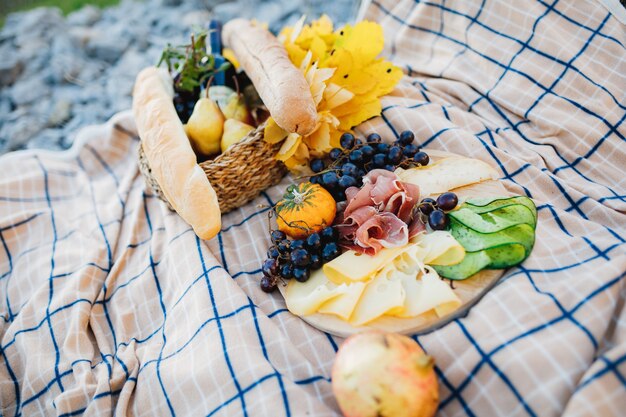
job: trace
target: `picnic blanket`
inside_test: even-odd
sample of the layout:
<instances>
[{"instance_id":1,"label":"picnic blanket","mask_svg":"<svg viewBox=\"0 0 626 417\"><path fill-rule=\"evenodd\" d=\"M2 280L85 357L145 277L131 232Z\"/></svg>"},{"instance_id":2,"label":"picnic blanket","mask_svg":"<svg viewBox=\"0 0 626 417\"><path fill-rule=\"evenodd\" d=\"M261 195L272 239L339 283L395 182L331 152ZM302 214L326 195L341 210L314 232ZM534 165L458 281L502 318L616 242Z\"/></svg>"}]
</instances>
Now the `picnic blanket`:
<instances>
[{"instance_id":1,"label":"picnic blanket","mask_svg":"<svg viewBox=\"0 0 626 417\"><path fill-rule=\"evenodd\" d=\"M383 100L383 115L357 128L360 134L377 131L390 141L402 130L413 129L421 146L476 157L498 168L507 189L533 198L538 207L537 243L531 256L519 267L508 270L500 283L463 317L415 340L436 359L441 399L439 415L618 416L626 411L626 127L626 32L619 7L612 15L601 1L528 1L524 2L373 0L366 16L384 25L387 53L407 74L394 93ZM268 295L259 290L260 266L269 245L267 211L280 197L291 178L261 194L255 201L224 216L222 233L210 241L199 240L181 218L147 190L136 164L138 140L131 115L125 111L106 124L83 129L72 149L61 154L42 151L17 152L0 158L0 407L4 416L59 415L113 415L336 416L339 412L328 381L335 353L342 340L312 328L287 311L279 293Z\"/></svg>"}]
</instances>

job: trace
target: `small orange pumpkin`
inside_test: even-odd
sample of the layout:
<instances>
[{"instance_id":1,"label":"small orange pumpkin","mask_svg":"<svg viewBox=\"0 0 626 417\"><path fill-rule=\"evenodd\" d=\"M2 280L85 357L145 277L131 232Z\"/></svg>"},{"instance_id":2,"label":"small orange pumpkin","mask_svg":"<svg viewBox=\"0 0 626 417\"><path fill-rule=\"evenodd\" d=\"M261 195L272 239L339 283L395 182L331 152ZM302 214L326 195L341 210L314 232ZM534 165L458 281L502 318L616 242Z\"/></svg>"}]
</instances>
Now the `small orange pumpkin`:
<instances>
[{"instance_id":1,"label":"small orange pumpkin","mask_svg":"<svg viewBox=\"0 0 626 417\"><path fill-rule=\"evenodd\" d=\"M302 239L313 233L319 232L326 227L332 225L334 219L336 214L336 202L329 192L319 185L309 182L306 182L288 187L287 191L282 200L277 203L275 207L277 218L278 229L284 232L290 237L294 239Z\"/></svg>"}]
</instances>

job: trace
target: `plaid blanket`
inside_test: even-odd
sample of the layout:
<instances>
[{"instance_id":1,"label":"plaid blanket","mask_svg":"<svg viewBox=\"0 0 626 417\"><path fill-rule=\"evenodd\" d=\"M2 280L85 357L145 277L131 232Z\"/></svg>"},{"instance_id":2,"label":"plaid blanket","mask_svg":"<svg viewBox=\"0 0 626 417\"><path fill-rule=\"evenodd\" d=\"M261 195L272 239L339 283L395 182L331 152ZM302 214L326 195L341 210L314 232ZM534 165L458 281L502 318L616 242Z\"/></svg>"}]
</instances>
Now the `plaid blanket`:
<instances>
[{"instance_id":1,"label":"plaid blanket","mask_svg":"<svg viewBox=\"0 0 626 417\"><path fill-rule=\"evenodd\" d=\"M497 167L508 190L535 198L539 212L536 246L530 258L505 276L468 314L429 334L414 337L436 359L441 395L440 415L603 415L623 415L626 405L626 175L626 99L626 32L619 4L614 16L599 2L528 1L524 2L373 0L366 15L384 25L388 54L407 74L393 95L385 98L383 115L359 127L361 133L377 131L390 141L403 129L413 129L422 146L477 157ZM118 415L329 416L338 414L328 376L340 340L316 330L288 312L280 294L266 295L259 290L260 265L268 245L266 211L280 196L289 180L268 190L250 204L223 217L222 233L211 241L201 241L179 217L147 191L136 165L137 140L131 115L122 112L105 125L85 128L68 153L22 152L0 157L0 406L2 415Z\"/></svg>"}]
</instances>

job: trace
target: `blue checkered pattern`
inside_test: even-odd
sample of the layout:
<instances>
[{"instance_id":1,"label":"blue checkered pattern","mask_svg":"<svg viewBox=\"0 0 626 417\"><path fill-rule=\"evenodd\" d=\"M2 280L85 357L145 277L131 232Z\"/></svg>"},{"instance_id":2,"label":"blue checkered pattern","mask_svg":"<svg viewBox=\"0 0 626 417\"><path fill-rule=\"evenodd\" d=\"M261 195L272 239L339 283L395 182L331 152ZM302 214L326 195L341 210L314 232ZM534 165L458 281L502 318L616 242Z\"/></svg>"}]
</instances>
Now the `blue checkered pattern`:
<instances>
[{"instance_id":1,"label":"blue checkered pattern","mask_svg":"<svg viewBox=\"0 0 626 417\"><path fill-rule=\"evenodd\" d=\"M626 163L626 75L626 29L598 2L526 1L522 2L373 0L366 15L384 25L388 53L407 73L399 88L383 101L383 115L359 127L360 134L376 130L389 140L406 128L413 129L422 146L477 157L497 167L508 190L534 198L538 206L537 244L529 260L512 270L467 315L434 332L413 337L437 361L442 415L603 415L623 415L626 408L626 181L623 170ZM67 153L22 152L0 158L0 408L4 416L107 414L263 416L338 415L330 384L330 368L341 340L311 328L287 311L279 294L268 296L259 290L260 265L268 245L266 213L292 179L266 191L253 202L223 217L223 231L211 242L198 239L186 223L146 190L135 164L137 141L130 113L122 113L106 125L82 130L75 147Z\"/></svg>"}]
</instances>

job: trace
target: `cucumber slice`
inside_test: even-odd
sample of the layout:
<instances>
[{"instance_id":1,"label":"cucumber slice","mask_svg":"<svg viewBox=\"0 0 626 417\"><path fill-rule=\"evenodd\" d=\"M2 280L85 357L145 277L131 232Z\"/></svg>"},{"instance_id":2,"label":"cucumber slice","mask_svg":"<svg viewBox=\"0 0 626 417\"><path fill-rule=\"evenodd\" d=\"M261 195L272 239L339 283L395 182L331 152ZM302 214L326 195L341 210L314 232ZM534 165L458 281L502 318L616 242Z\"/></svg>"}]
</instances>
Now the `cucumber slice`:
<instances>
[{"instance_id":1,"label":"cucumber slice","mask_svg":"<svg viewBox=\"0 0 626 417\"><path fill-rule=\"evenodd\" d=\"M465 202L466 207L478 214L481 214L492 210L499 207L515 204L521 204L529 208L533 214L536 224L537 214L536 206L533 200L524 196L517 196L513 197L503 197L493 198L489 197L479 198L471 198L466 201Z\"/></svg>"},{"instance_id":2,"label":"cucumber slice","mask_svg":"<svg viewBox=\"0 0 626 417\"><path fill-rule=\"evenodd\" d=\"M519 204L503 206L481 214L478 214L465 206L457 210L448 213L449 217L461 223L469 228L481 233L495 233L518 224L528 224L534 229L536 222L532 211L526 206Z\"/></svg>"},{"instance_id":3,"label":"cucumber slice","mask_svg":"<svg viewBox=\"0 0 626 417\"><path fill-rule=\"evenodd\" d=\"M534 228L527 224L518 224L494 233L481 233L469 228L452 217L450 230L453 237L464 247L467 252L474 252L484 250L489 248L506 244L518 243L525 247L526 253L530 253L534 244L535 236Z\"/></svg>"},{"instance_id":4,"label":"cucumber slice","mask_svg":"<svg viewBox=\"0 0 626 417\"><path fill-rule=\"evenodd\" d=\"M467 252L463 261L459 264L448 266L432 266L441 276L455 280L465 280L483 269L504 269L521 263L527 256L524 246L520 244L512 243L514 244L506 244L475 252Z\"/></svg>"}]
</instances>

